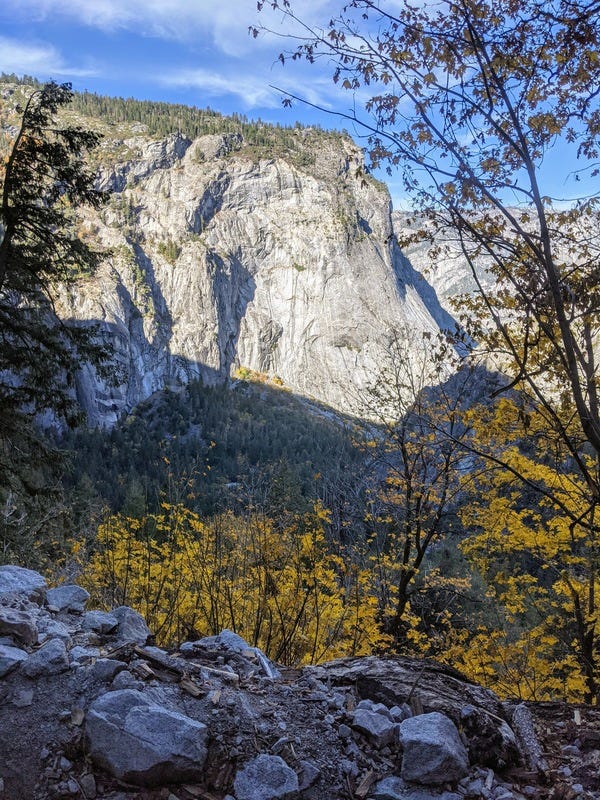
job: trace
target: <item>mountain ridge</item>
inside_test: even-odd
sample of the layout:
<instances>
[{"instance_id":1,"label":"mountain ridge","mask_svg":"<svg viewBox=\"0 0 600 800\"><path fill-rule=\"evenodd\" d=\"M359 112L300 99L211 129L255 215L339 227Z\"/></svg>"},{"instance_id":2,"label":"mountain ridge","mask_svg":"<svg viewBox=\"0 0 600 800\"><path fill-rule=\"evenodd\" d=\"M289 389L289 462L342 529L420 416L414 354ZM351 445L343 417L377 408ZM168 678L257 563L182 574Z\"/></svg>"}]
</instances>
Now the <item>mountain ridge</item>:
<instances>
[{"instance_id":1,"label":"mountain ridge","mask_svg":"<svg viewBox=\"0 0 600 800\"><path fill-rule=\"evenodd\" d=\"M137 104L131 103L131 120L110 123L84 116L82 96L70 112L79 122L103 128L105 140L91 158L98 171L98 187L110 193L107 206L99 213L83 210L78 220L78 234L107 253L97 273L60 292L57 307L62 317L82 324L95 323L115 353L116 385L105 384L88 365L82 368L76 392L92 426L110 426L142 400L164 387L175 389L199 378L208 383L227 381L240 366L275 378L297 393L354 414L364 414L364 396L387 368L390 344L401 329L411 331L410 350L419 351L422 336L454 325L451 316L437 301L433 290L402 254L394 237L389 192L366 172L361 150L347 137L313 129L271 129L261 123L255 128L239 119L225 124L239 129L204 133L192 140L180 131L156 138L136 116Z\"/></svg>"}]
</instances>

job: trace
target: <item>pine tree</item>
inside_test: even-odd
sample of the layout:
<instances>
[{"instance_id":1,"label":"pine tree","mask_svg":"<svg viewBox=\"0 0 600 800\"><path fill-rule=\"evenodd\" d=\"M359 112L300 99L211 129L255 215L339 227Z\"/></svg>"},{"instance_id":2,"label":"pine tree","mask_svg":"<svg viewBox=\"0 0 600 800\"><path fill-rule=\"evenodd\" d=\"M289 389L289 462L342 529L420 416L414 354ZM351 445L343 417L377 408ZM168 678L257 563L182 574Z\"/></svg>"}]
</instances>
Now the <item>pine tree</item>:
<instances>
[{"instance_id":1,"label":"pine tree","mask_svg":"<svg viewBox=\"0 0 600 800\"><path fill-rule=\"evenodd\" d=\"M94 188L94 175L84 167L83 154L99 142L99 135L75 126L65 126L56 121L58 110L71 101L72 92L69 84L48 83L32 90L24 107L17 109L21 116L20 128L0 169L0 501L15 504L15 497L36 496L47 486L47 476L42 476L41 464L56 463L55 454L48 460L51 449L36 425L40 415L50 413L56 419L73 425L78 416L73 389L76 374L82 361L92 362L106 376L107 351L98 343L95 328L60 320L55 311L56 288L59 283L68 284L94 269L100 256L77 237L74 230L75 211L82 203L98 208L105 196Z\"/></svg>"}]
</instances>

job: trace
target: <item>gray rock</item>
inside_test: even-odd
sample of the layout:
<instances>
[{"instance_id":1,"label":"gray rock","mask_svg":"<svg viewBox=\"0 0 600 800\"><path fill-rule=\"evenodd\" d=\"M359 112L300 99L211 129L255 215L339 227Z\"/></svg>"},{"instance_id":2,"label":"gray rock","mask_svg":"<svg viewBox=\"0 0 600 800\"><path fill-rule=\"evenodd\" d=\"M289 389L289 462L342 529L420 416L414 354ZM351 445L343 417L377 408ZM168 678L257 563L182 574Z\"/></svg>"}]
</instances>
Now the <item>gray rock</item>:
<instances>
[{"instance_id":1,"label":"gray rock","mask_svg":"<svg viewBox=\"0 0 600 800\"><path fill-rule=\"evenodd\" d=\"M405 780L428 785L432 785L458 781L468 773L468 754L460 738L457 728L449 718L438 712L432 712L407 719L400 723L400 739L403 749L401 777Z\"/></svg>"},{"instance_id":2,"label":"gray rock","mask_svg":"<svg viewBox=\"0 0 600 800\"><path fill-rule=\"evenodd\" d=\"M61 756L59 763L59 767L61 771L66 772L70 771L73 767L73 763L68 759L64 756Z\"/></svg>"},{"instance_id":3,"label":"gray rock","mask_svg":"<svg viewBox=\"0 0 600 800\"><path fill-rule=\"evenodd\" d=\"M349 739L346 744L345 751L346 756L356 760L361 758L362 752L358 746L354 739Z\"/></svg>"},{"instance_id":4,"label":"gray rock","mask_svg":"<svg viewBox=\"0 0 600 800\"><path fill-rule=\"evenodd\" d=\"M360 771L356 761L349 758L344 758L339 761L338 767L341 774L347 777L356 778L358 777Z\"/></svg>"},{"instance_id":5,"label":"gray rock","mask_svg":"<svg viewBox=\"0 0 600 800\"><path fill-rule=\"evenodd\" d=\"M11 704L19 708L31 706L33 704L34 690L31 688L27 689L22 689L15 691L11 699Z\"/></svg>"},{"instance_id":6,"label":"gray rock","mask_svg":"<svg viewBox=\"0 0 600 800\"><path fill-rule=\"evenodd\" d=\"M67 647L70 647L72 641L69 629L66 625L57 620L50 620L43 631L44 639L50 639L54 638L59 639L64 642Z\"/></svg>"},{"instance_id":7,"label":"gray rock","mask_svg":"<svg viewBox=\"0 0 600 800\"><path fill-rule=\"evenodd\" d=\"M41 602L46 594L47 586L45 579L38 573L32 570L12 565L0 566L0 598L6 595L17 594L22 594L37 602Z\"/></svg>"},{"instance_id":8,"label":"gray rock","mask_svg":"<svg viewBox=\"0 0 600 800\"><path fill-rule=\"evenodd\" d=\"M333 710L341 711L344 707L345 700L345 696L342 694L336 693L333 697L329 699L329 708Z\"/></svg>"},{"instance_id":9,"label":"gray rock","mask_svg":"<svg viewBox=\"0 0 600 800\"><path fill-rule=\"evenodd\" d=\"M99 698L91 705L86 718L86 740L90 756L94 762L120 780L144 786L200 780L203 774L206 755L206 726L179 713L168 710L148 700L143 693L127 689L107 693Z\"/></svg>"},{"instance_id":10,"label":"gray rock","mask_svg":"<svg viewBox=\"0 0 600 800\"><path fill-rule=\"evenodd\" d=\"M109 634L115 630L119 624L119 620L115 615L108 612L98 610L94 610L85 613L81 626L83 630L96 632L102 634Z\"/></svg>"},{"instance_id":11,"label":"gray rock","mask_svg":"<svg viewBox=\"0 0 600 800\"><path fill-rule=\"evenodd\" d=\"M478 798L489 796L489 791L486 789L484 777L477 777L471 780L467 777L460 781L459 788L465 797Z\"/></svg>"},{"instance_id":12,"label":"gray rock","mask_svg":"<svg viewBox=\"0 0 600 800\"><path fill-rule=\"evenodd\" d=\"M123 670L116 675L111 685L112 690L139 689L143 688L143 682L138 679L128 670Z\"/></svg>"},{"instance_id":13,"label":"gray rock","mask_svg":"<svg viewBox=\"0 0 600 800\"><path fill-rule=\"evenodd\" d=\"M357 703L356 707L357 709L364 708L371 710L373 710L374 706L376 705L372 700L368 699L362 699Z\"/></svg>"},{"instance_id":14,"label":"gray rock","mask_svg":"<svg viewBox=\"0 0 600 800\"><path fill-rule=\"evenodd\" d=\"M392 719L396 722L401 722L405 719L412 717L412 712L408 704L403 704L400 706L394 706L390 708L390 712Z\"/></svg>"},{"instance_id":15,"label":"gray rock","mask_svg":"<svg viewBox=\"0 0 600 800\"><path fill-rule=\"evenodd\" d=\"M394 720L390 710L387 706L382 703L375 703L369 699L364 699L359 702L356 707L358 711L358 709L366 709L384 716L390 720Z\"/></svg>"},{"instance_id":16,"label":"gray rock","mask_svg":"<svg viewBox=\"0 0 600 800\"><path fill-rule=\"evenodd\" d=\"M378 748L384 747L394 741L395 737L396 723L390 718L381 713L376 712L364 707L363 708L357 707L351 724L353 728L367 735Z\"/></svg>"},{"instance_id":17,"label":"gray rock","mask_svg":"<svg viewBox=\"0 0 600 800\"><path fill-rule=\"evenodd\" d=\"M459 794L445 791L441 792L428 789L407 784L404 780L396 776L388 776L377 783L373 788L369 796L369 800L463 800Z\"/></svg>"},{"instance_id":18,"label":"gray rock","mask_svg":"<svg viewBox=\"0 0 600 800\"><path fill-rule=\"evenodd\" d=\"M251 761L236 775L234 782L234 789L237 800L290 800L298 795L299 787L298 779L296 774L279 756L262 754Z\"/></svg>"},{"instance_id":19,"label":"gray rock","mask_svg":"<svg viewBox=\"0 0 600 800\"><path fill-rule=\"evenodd\" d=\"M75 645L69 652L70 662L78 665L90 663L95 658L99 657L100 653L99 649L94 647L87 647L79 645Z\"/></svg>"},{"instance_id":20,"label":"gray rock","mask_svg":"<svg viewBox=\"0 0 600 800\"><path fill-rule=\"evenodd\" d=\"M10 646L4 645L0 645L0 678L5 676L23 662L27 660L28 656L26 652L20 649Z\"/></svg>"},{"instance_id":21,"label":"gray rock","mask_svg":"<svg viewBox=\"0 0 600 800\"><path fill-rule=\"evenodd\" d=\"M253 649L241 636L230 630L224 629L218 635L205 637L192 644L203 648L221 648L235 652L242 653L246 651L251 652Z\"/></svg>"},{"instance_id":22,"label":"gray rock","mask_svg":"<svg viewBox=\"0 0 600 800\"><path fill-rule=\"evenodd\" d=\"M580 748L575 745L565 745L561 747L561 753L566 756L572 756L577 757L581 756L581 752Z\"/></svg>"},{"instance_id":23,"label":"gray rock","mask_svg":"<svg viewBox=\"0 0 600 800\"><path fill-rule=\"evenodd\" d=\"M151 633L143 617L132 608L126 606L122 606L115 609L110 613L118 620L118 625L116 633L117 640L121 642L134 642L138 644L144 645L151 634Z\"/></svg>"},{"instance_id":24,"label":"gray rock","mask_svg":"<svg viewBox=\"0 0 600 800\"><path fill-rule=\"evenodd\" d=\"M507 788L502 786L498 786L494 791L493 796L494 800L516 800L515 794Z\"/></svg>"},{"instance_id":25,"label":"gray rock","mask_svg":"<svg viewBox=\"0 0 600 800\"><path fill-rule=\"evenodd\" d=\"M79 783L84 793L85 797L91 800L97 796L97 789L96 782L94 777L92 773L88 773L84 775L79 777Z\"/></svg>"},{"instance_id":26,"label":"gray rock","mask_svg":"<svg viewBox=\"0 0 600 800\"><path fill-rule=\"evenodd\" d=\"M571 777L572 773L572 771L570 767L566 765L563 765L557 768L557 775L563 778L567 778Z\"/></svg>"},{"instance_id":27,"label":"gray rock","mask_svg":"<svg viewBox=\"0 0 600 800\"><path fill-rule=\"evenodd\" d=\"M278 754L291 744L293 745L294 740L287 736L283 736L278 739L271 747L271 752L274 754Z\"/></svg>"},{"instance_id":28,"label":"gray rock","mask_svg":"<svg viewBox=\"0 0 600 800\"><path fill-rule=\"evenodd\" d=\"M375 800L404 800L405 796L404 792L406 785L404 781L397 777L393 776L388 776L375 784L370 795L370 799Z\"/></svg>"},{"instance_id":29,"label":"gray rock","mask_svg":"<svg viewBox=\"0 0 600 800\"><path fill-rule=\"evenodd\" d=\"M0 633L10 636L26 645L36 644L38 638L38 631L33 617L27 612L12 608L0 608Z\"/></svg>"},{"instance_id":30,"label":"gray rock","mask_svg":"<svg viewBox=\"0 0 600 800\"><path fill-rule=\"evenodd\" d=\"M94 679L103 682L109 683L121 672L127 668L127 663L115 659L99 658L91 667L91 673Z\"/></svg>"},{"instance_id":31,"label":"gray rock","mask_svg":"<svg viewBox=\"0 0 600 800\"><path fill-rule=\"evenodd\" d=\"M242 654L250 654L256 657L264 674L269 678L274 679L279 679L281 675L275 664L273 664L259 648L251 646L239 635L225 628L216 636L205 637L195 642L188 643L184 643L181 647L182 652L192 652L196 649L221 649Z\"/></svg>"},{"instance_id":32,"label":"gray rock","mask_svg":"<svg viewBox=\"0 0 600 800\"><path fill-rule=\"evenodd\" d=\"M23 665L21 669L29 678L36 678L40 676L59 674L69 669L69 659L64 642L58 639L52 639L38 650L29 656L27 660Z\"/></svg>"},{"instance_id":33,"label":"gray rock","mask_svg":"<svg viewBox=\"0 0 600 800\"><path fill-rule=\"evenodd\" d=\"M78 613L82 613L90 596L88 592L81 587L74 584L66 584L48 590L46 594L46 601L48 605L56 608L60 611L68 611Z\"/></svg>"},{"instance_id":34,"label":"gray rock","mask_svg":"<svg viewBox=\"0 0 600 800\"><path fill-rule=\"evenodd\" d=\"M299 776L299 791L303 791L311 787L318 779L321 773L318 767L310 761L300 760L299 762L299 766L301 770Z\"/></svg>"},{"instance_id":35,"label":"gray rock","mask_svg":"<svg viewBox=\"0 0 600 800\"><path fill-rule=\"evenodd\" d=\"M325 691L315 691L306 696L306 700L316 703L320 703L326 705L328 704L328 693Z\"/></svg>"}]
</instances>

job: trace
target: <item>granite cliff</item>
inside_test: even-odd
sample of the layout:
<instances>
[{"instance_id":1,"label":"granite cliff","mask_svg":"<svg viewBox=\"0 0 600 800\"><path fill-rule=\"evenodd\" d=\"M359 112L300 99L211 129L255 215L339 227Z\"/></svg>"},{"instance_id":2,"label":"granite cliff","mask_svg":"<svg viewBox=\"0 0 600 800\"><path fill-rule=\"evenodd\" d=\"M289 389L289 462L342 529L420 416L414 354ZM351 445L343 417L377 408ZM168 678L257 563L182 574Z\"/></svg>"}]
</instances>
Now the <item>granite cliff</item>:
<instances>
[{"instance_id":1,"label":"granite cliff","mask_svg":"<svg viewBox=\"0 0 600 800\"><path fill-rule=\"evenodd\" d=\"M78 233L109 251L99 271L60 297L60 313L66 318L99 322L101 331L114 348L119 384L108 388L90 369L83 369L77 392L92 425L109 425L140 401L166 386L175 388L201 376L206 383L224 379L243 367L274 377L294 391L346 411L361 411L361 396L383 368L393 331L408 330L416 353L423 333L453 324L449 314L439 304L433 290L400 251L393 235L388 189L365 173L360 150L346 137L300 128L289 133L297 140L297 152L270 157L248 144L239 132L207 134L192 140L178 133L159 140L147 135L143 125L129 126L129 138L107 137L98 158L98 185L111 195L100 215L84 215Z\"/></svg>"}]
</instances>

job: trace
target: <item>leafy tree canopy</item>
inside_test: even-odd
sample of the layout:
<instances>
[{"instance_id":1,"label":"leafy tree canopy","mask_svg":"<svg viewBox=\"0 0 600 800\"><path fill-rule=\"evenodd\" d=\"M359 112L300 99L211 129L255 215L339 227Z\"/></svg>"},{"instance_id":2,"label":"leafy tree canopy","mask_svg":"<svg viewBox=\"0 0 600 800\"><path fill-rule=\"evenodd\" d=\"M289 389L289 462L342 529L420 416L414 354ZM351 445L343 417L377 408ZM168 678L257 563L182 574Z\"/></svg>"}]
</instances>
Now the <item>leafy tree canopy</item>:
<instances>
[{"instance_id":1,"label":"leafy tree canopy","mask_svg":"<svg viewBox=\"0 0 600 800\"><path fill-rule=\"evenodd\" d=\"M518 0L454 0L415 6L405 2L388 11L380 0L352 0L322 28L310 27L296 15L289 0L273 0L296 32L297 49L281 55L282 60L303 58L311 62L326 56L333 65L333 80L346 90L368 96L363 117L357 111L350 116L367 130L371 161L399 168L416 207L427 215L434 238L441 230L458 241L478 280L478 265L484 256L498 281L498 291L491 296L479 282L480 307L470 309L463 322L480 321L473 330L479 342L486 339L519 384L545 409L549 422L568 443L574 457L585 439L600 454L600 417L595 346L599 337L600 275L596 264L599 248L596 197L586 197L567 210L556 209L544 188L542 165L556 143L572 148L581 170L596 174L600 128L599 85L600 4L594 0ZM576 423L566 431L554 398L566 386ZM422 224L418 236L426 235Z\"/></svg>"},{"instance_id":2,"label":"leafy tree canopy","mask_svg":"<svg viewBox=\"0 0 600 800\"><path fill-rule=\"evenodd\" d=\"M600 415L598 354L600 350L600 229L596 193L560 204L547 187L570 175L597 177L600 135L600 3L596 0L448 0L433 4L386 3L381 0L352 0L320 27L310 25L291 0L271 0L287 21L287 34L295 44L280 60L328 61L334 82L363 102L363 110L343 115L358 123L366 133L372 163L398 169L416 210L411 241L430 240L434 259L441 254L444 239L465 256L477 285L476 297L458 298L462 323L478 350L511 378L501 389L511 413L494 414L487 430L472 419L460 446L494 471L481 499L485 520L481 542L491 543L490 523L498 534L491 551L498 557L507 536L516 543L512 553L528 551L521 587L538 578L531 572L532 538L542 537L546 570L564 568L560 581L552 583L552 596L567 604L578 642L577 651L590 696L597 690L597 613L595 574L597 567L597 516L600 503ZM586 577L580 588L582 543L586 542ZM529 444L523 455L513 443L520 437ZM509 487L514 480L520 485L513 502ZM482 281L482 264L495 280ZM559 148L562 158L549 160Z\"/></svg>"}]
</instances>

